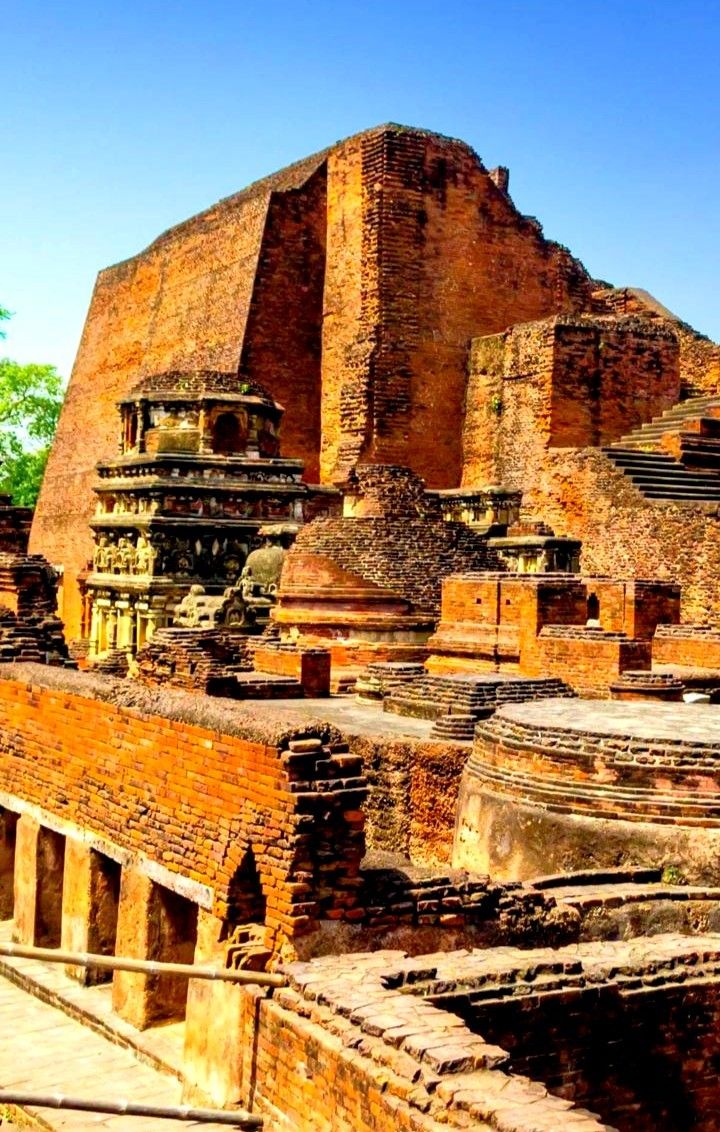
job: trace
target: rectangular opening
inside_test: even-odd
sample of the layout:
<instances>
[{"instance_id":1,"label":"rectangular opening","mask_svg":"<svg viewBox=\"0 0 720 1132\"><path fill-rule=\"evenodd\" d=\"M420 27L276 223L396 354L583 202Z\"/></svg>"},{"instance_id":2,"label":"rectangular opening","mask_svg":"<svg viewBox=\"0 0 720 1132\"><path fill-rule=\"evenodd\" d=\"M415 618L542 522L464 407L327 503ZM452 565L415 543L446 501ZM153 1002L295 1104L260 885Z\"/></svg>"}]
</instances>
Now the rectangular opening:
<instances>
[{"instance_id":1,"label":"rectangular opening","mask_svg":"<svg viewBox=\"0 0 720 1132\"><path fill-rule=\"evenodd\" d=\"M38 834L35 945L42 947L61 947L63 881L65 846L65 837L52 830L41 828Z\"/></svg>"},{"instance_id":2,"label":"rectangular opening","mask_svg":"<svg viewBox=\"0 0 720 1132\"><path fill-rule=\"evenodd\" d=\"M119 863L94 849L91 853L92 863L92 919L89 936L89 951L99 954L114 955L117 932L121 871L121 867ZM95 984L112 981L112 971L103 971L96 969L89 969L87 973L87 982Z\"/></svg>"},{"instance_id":3,"label":"rectangular opening","mask_svg":"<svg viewBox=\"0 0 720 1132\"><path fill-rule=\"evenodd\" d=\"M14 915L14 878L16 835L18 814L8 810L0 809L0 920L11 920Z\"/></svg>"},{"instance_id":4,"label":"rectangular opening","mask_svg":"<svg viewBox=\"0 0 720 1132\"><path fill-rule=\"evenodd\" d=\"M198 908L196 904L164 887L157 885L156 918L155 927L159 934L159 946L156 958L164 962L193 964L197 937ZM169 1020L183 1020L185 1015L188 987L188 979L169 976L162 976L157 979L155 996L158 1012L156 1016Z\"/></svg>"}]
</instances>

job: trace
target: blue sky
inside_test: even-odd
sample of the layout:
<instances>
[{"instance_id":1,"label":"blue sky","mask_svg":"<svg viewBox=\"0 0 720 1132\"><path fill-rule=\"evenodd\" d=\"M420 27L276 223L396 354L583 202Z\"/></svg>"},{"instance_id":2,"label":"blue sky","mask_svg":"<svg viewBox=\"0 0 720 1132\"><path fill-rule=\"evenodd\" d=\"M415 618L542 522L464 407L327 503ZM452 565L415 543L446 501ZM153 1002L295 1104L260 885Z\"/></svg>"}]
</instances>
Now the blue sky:
<instances>
[{"instance_id":1,"label":"blue sky","mask_svg":"<svg viewBox=\"0 0 720 1132\"><path fill-rule=\"evenodd\" d=\"M3 162L0 177L0 303L15 312L4 348L20 361L52 362L69 375L97 270L137 252L164 229L268 172L365 127L390 120L433 129L469 141L487 164L511 167L511 192L520 210L539 217L547 235L569 246L595 275L620 285L642 285L697 328L720 340L720 46L720 0L398 0L263 0L206 0L202 3L81 0L58 5L25 0L0 13L0 97Z\"/></svg>"}]
</instances>

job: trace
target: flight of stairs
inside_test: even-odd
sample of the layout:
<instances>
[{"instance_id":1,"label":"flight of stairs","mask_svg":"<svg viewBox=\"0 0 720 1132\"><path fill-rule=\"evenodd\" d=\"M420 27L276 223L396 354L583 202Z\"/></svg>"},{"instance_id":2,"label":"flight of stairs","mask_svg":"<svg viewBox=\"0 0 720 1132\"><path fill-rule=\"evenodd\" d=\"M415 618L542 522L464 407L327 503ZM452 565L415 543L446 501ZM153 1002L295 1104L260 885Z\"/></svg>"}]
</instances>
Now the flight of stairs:
<instances>
[{"instance_id":1,"label":"flight of stairs","mask_svg":"<svg viewBox=\"0 0 720 1132\"><path fill-rule=\"evenodd\" d=\"M657 445L664 434L681 433L683 424L700 420L711 424L717 421L720 416L720 395L706 395L699 397L693 397L680 402L653 419L620 438L611 446L626 449L644 449Z\"/></svg>"},{"instance_id":2,"label":"flight of stairs","mask_svg":"<svg viewBox=\"0 0 720 1132\"><path fill-rule=\"evenodd\" d=\"M646 498L694 502L720 502L720 474L713 472L693 472L673 457L657 452L647 452L613 446L601 449L618 469L630 478L633 484Z\"/></svg>"},{"instance_id":3,"label":"flight of stairs","mask_svg":"<svg viewBox=\"0 0 720 1132\"><path fill-rule=\"evenodd\" d=\"M646 498L691 502L720 502L720 396L707 395L683 401L601 450L617 468L630 478L633 484ZM681 459L677 459L662 449L663 436L677 435Z\"/></svg>"}]
</instances>

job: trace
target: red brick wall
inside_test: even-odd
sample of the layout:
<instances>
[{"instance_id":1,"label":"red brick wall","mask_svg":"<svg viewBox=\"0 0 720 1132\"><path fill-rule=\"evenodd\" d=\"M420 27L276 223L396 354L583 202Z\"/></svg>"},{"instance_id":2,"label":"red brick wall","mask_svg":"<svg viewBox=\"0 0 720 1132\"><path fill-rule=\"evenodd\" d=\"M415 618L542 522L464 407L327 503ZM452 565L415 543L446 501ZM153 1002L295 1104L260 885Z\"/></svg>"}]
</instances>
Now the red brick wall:
<instances>
[{"instance_id":1,"label":"red brick wall","mask_svg":"<svg viewBox=\"0 0 720 1132\"><path fill-rule=\"evenodd\" d=\"M342 1036L312 1019L282 1008L276 1001L261 1001L257 1013L246 1011L246 1019L257 1019L257 1027L246 1025L243 1049L248 1051L248 1064L243 1073L243 1083L254 1099L254 1111L262 1113L273 1132L386 1132L390 1129L406 1132L434 1132L439 1126L434 1117L421 1111L423 1106L413 1104L415 1078L420 1076L417 1066L388 1047L384 1060L413 1075L404 1077L389 1065L376 1061L364 1051L344 1048ZM482 1123L466 1117L463 1127L481 1132ZM458 1126L453 1118L449 1127Z\"/></svg>"},{"instance_id":2,"label":"red brick wall","mask_svg":"<svg viewBox=\"0 0 720 1132\"><path fill-rule=\"evenodd\" d=\"M687 625L674 627L670 629L660 628L653 638L652 647L653 663L660 664L686 665L699 668L720 670L720 631Z\"/></svg>"},{"instance_id":3,"label":"red brick wall","mask_svg":"<svg viewBox=\"0 0 720 1132\"><path fill-rule=\"evenodd\" d=\"M645 290L634 288L610 288L599 290L593 297L593 306L598 312L619 315L633 314L665 322L678 336L680 348L680 372L681 382L688 395L697 393L716 394L720 386L720 346L697 332L687 324L681 321Z\"/></svg>"},{"instance_id":4,"label":"red brick wall","mask_svg":"<svg viewBox=\"0 0 720 1132\"><path fill-rule=\"evenodd\" d=\"M447 578L443 583L441 620L437 632L428 643L431 650L441 655L444 651L464 653L520 669L524 674L535 675L541 672L537 635L544 624L583 626L586 619L586 591L581 579L567 576L560 579L538 576L499 575L482 577L470 574Z\"/></svg>"},{"instance_id":5,"label":"red brick wall","mask_svg":"<svg viewBox=\"0 0 720 1132\"><path fill-rule=\"evenodd\" d=\"M465 398L467 347L472 334L496 332L515 322L588 307L592 284L581 265L562 248L543 239L539 223L520 214L505 193L497 187L473 151L463 143L417 131L387 127L353 139L332 153L328 163L328 252L323 339L323 476L330 479L358 461L407 464L426 478L430 487L455 486L460 480L462 457L459 429Z\"/></svg>"},{"instance_id":6,"label":"red brick wall","mask_svg":"<svg viewBox=\"0 0 720 1132\"><path fill-rule=\"evenodd\" d=\"M23 683L0 677L0 788L166 868L213 889L216 914L225 915L230 883L248 848L252 848L267 907L267 923L277 943L307 931L334 907L351 908L353 887L364 848L362 815L356 812L365 790L357 775L359 759L335 755L316 741L308 752L289 749L306 731L276 739L246 739L225 730L219 718L200 726L181 718L169 718L95 699L92 695L92 678L78 672L55 678L79 691ZM347 776L330 783L335 771L354 778L354 790ZM342 893L341 873L349 879L350 892ZM318 774L324 777L324 787L314 785Z\"/></svg>"},{"instance_id":7,"label":"red brick wall","mask_svg":"<svg viewBox=\"0 0 720 1132\"><path fill-rule=\"evenodd\" d=\"M540 1080L552 1093L597 1112L610 1126L641 1132L655 1132L659 1128L715 1132L720 1098L715 1062L720 1054L720 994L716 981L707 980L678 986L646 986L635 994L611 984L584 991L575 988L539 996L532 993L474 1009L471 1027L510 1052L513 1072Z\"/></svg>"},{"instance_id":8,"label":"red brick wall","mask_svg":"<svg viewBox=\"0 0 720 1132\"><path fill-rule=\"evenodd\" d=\"M650 641L632 641L619 637L584 631L578 634L568 630L552 632L546 629L539 636L533 663L523 665L522 670L530 675L542 675L562 679L580 695L590 697L609 698L609 686L625 669L646 669L650 667L651 650Z\"/></svg>"},{"instance_id":9,"label":"red brick wall","mask_svg":"<svg viewBox=\"0 0 720 1132\"><path fill-rule=\"evenodd\" d=\"M305 649L295 646L278 648L260 646L253 651L253 664L256 671L290 677L299 680L307 697L327 696L329 693L331 662L329 649Z\"/></svg>"},{"instance_id":10,"label":"red brick wall","mask_svg":"<svg viewBox=\"0 0 720 1132\"><path fill-rule=\"evenodd\" d=\"M463 485L476 486L492 482L523 490L542 474L553 449L608 444L678 401L680 386L677 337L665 324L628 318L614 322L607 319L560 317L514 327L502 334L472 341L464 433Z\"/></svg>"},{"instance_id":11,"label":"red brick wall","mask_svg":"<svg viewBox=\"0 0 720 1132\"><path fill-rule=\"evenodd\" d=\"M240 375L267 388L286 410L282 425L281 443L283 456L302 458L305 462L305 479L312 483L319 479L321 336L326 229L326 168L324 164L301 189L271 194L240 360Z\"/></svg>"},{"instance_id":12,"label":"red brick wall","mask_svg":"<svg viewBox=\"0 0 720 1132\"><path fill-rule=\"evenodd\" d=\"M582 539L581 567L584 573L619 577L660 578L681 584L682 590L681 606L683 621L716 621L720 613L720 545L717 503L697 504L646 499L598 449L554 450L542 470L518 468L518 478L524 479L523 512L530 519L540 519L551 525L557 534Z\"/></svg>"},{"instance_id":13,"label":"red brick wall","mask_svg":"<svg viewBox=\"0 0 720 1132\"><path fill-rule=\"evenodd\" d=\"M680 394L679 349L676 336L669 328L635 319L593 322L557 319L553 365L552 417L551 445L560 447L608 444L676 403Z\"/></svg>"}]
</instances>

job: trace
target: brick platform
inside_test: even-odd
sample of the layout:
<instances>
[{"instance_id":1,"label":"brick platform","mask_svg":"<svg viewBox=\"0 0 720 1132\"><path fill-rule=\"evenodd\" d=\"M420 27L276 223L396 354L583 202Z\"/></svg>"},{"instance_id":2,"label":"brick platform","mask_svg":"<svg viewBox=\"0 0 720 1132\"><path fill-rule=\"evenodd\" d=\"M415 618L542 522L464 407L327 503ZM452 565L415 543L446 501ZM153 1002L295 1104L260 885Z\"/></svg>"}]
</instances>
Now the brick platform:
<instances>
[{"instance_id":1,"label":"brick platform","mask_svg":"<svg viewBox=\"0 0 720 1132\"><path fill-rule=\"evenodd\" d=\"M627 863L677 867L685 877L713 883L720 878L717 864L720 841L720 782L717 771L720 748L720 713L711 705L655 704L569 700L549 700L500 708L492 719L478 725L473 752L465 770L460 794L453 860L455 864L488 869L495 877L520 878L542 871Z\"/></svg>"}]
</instances>

